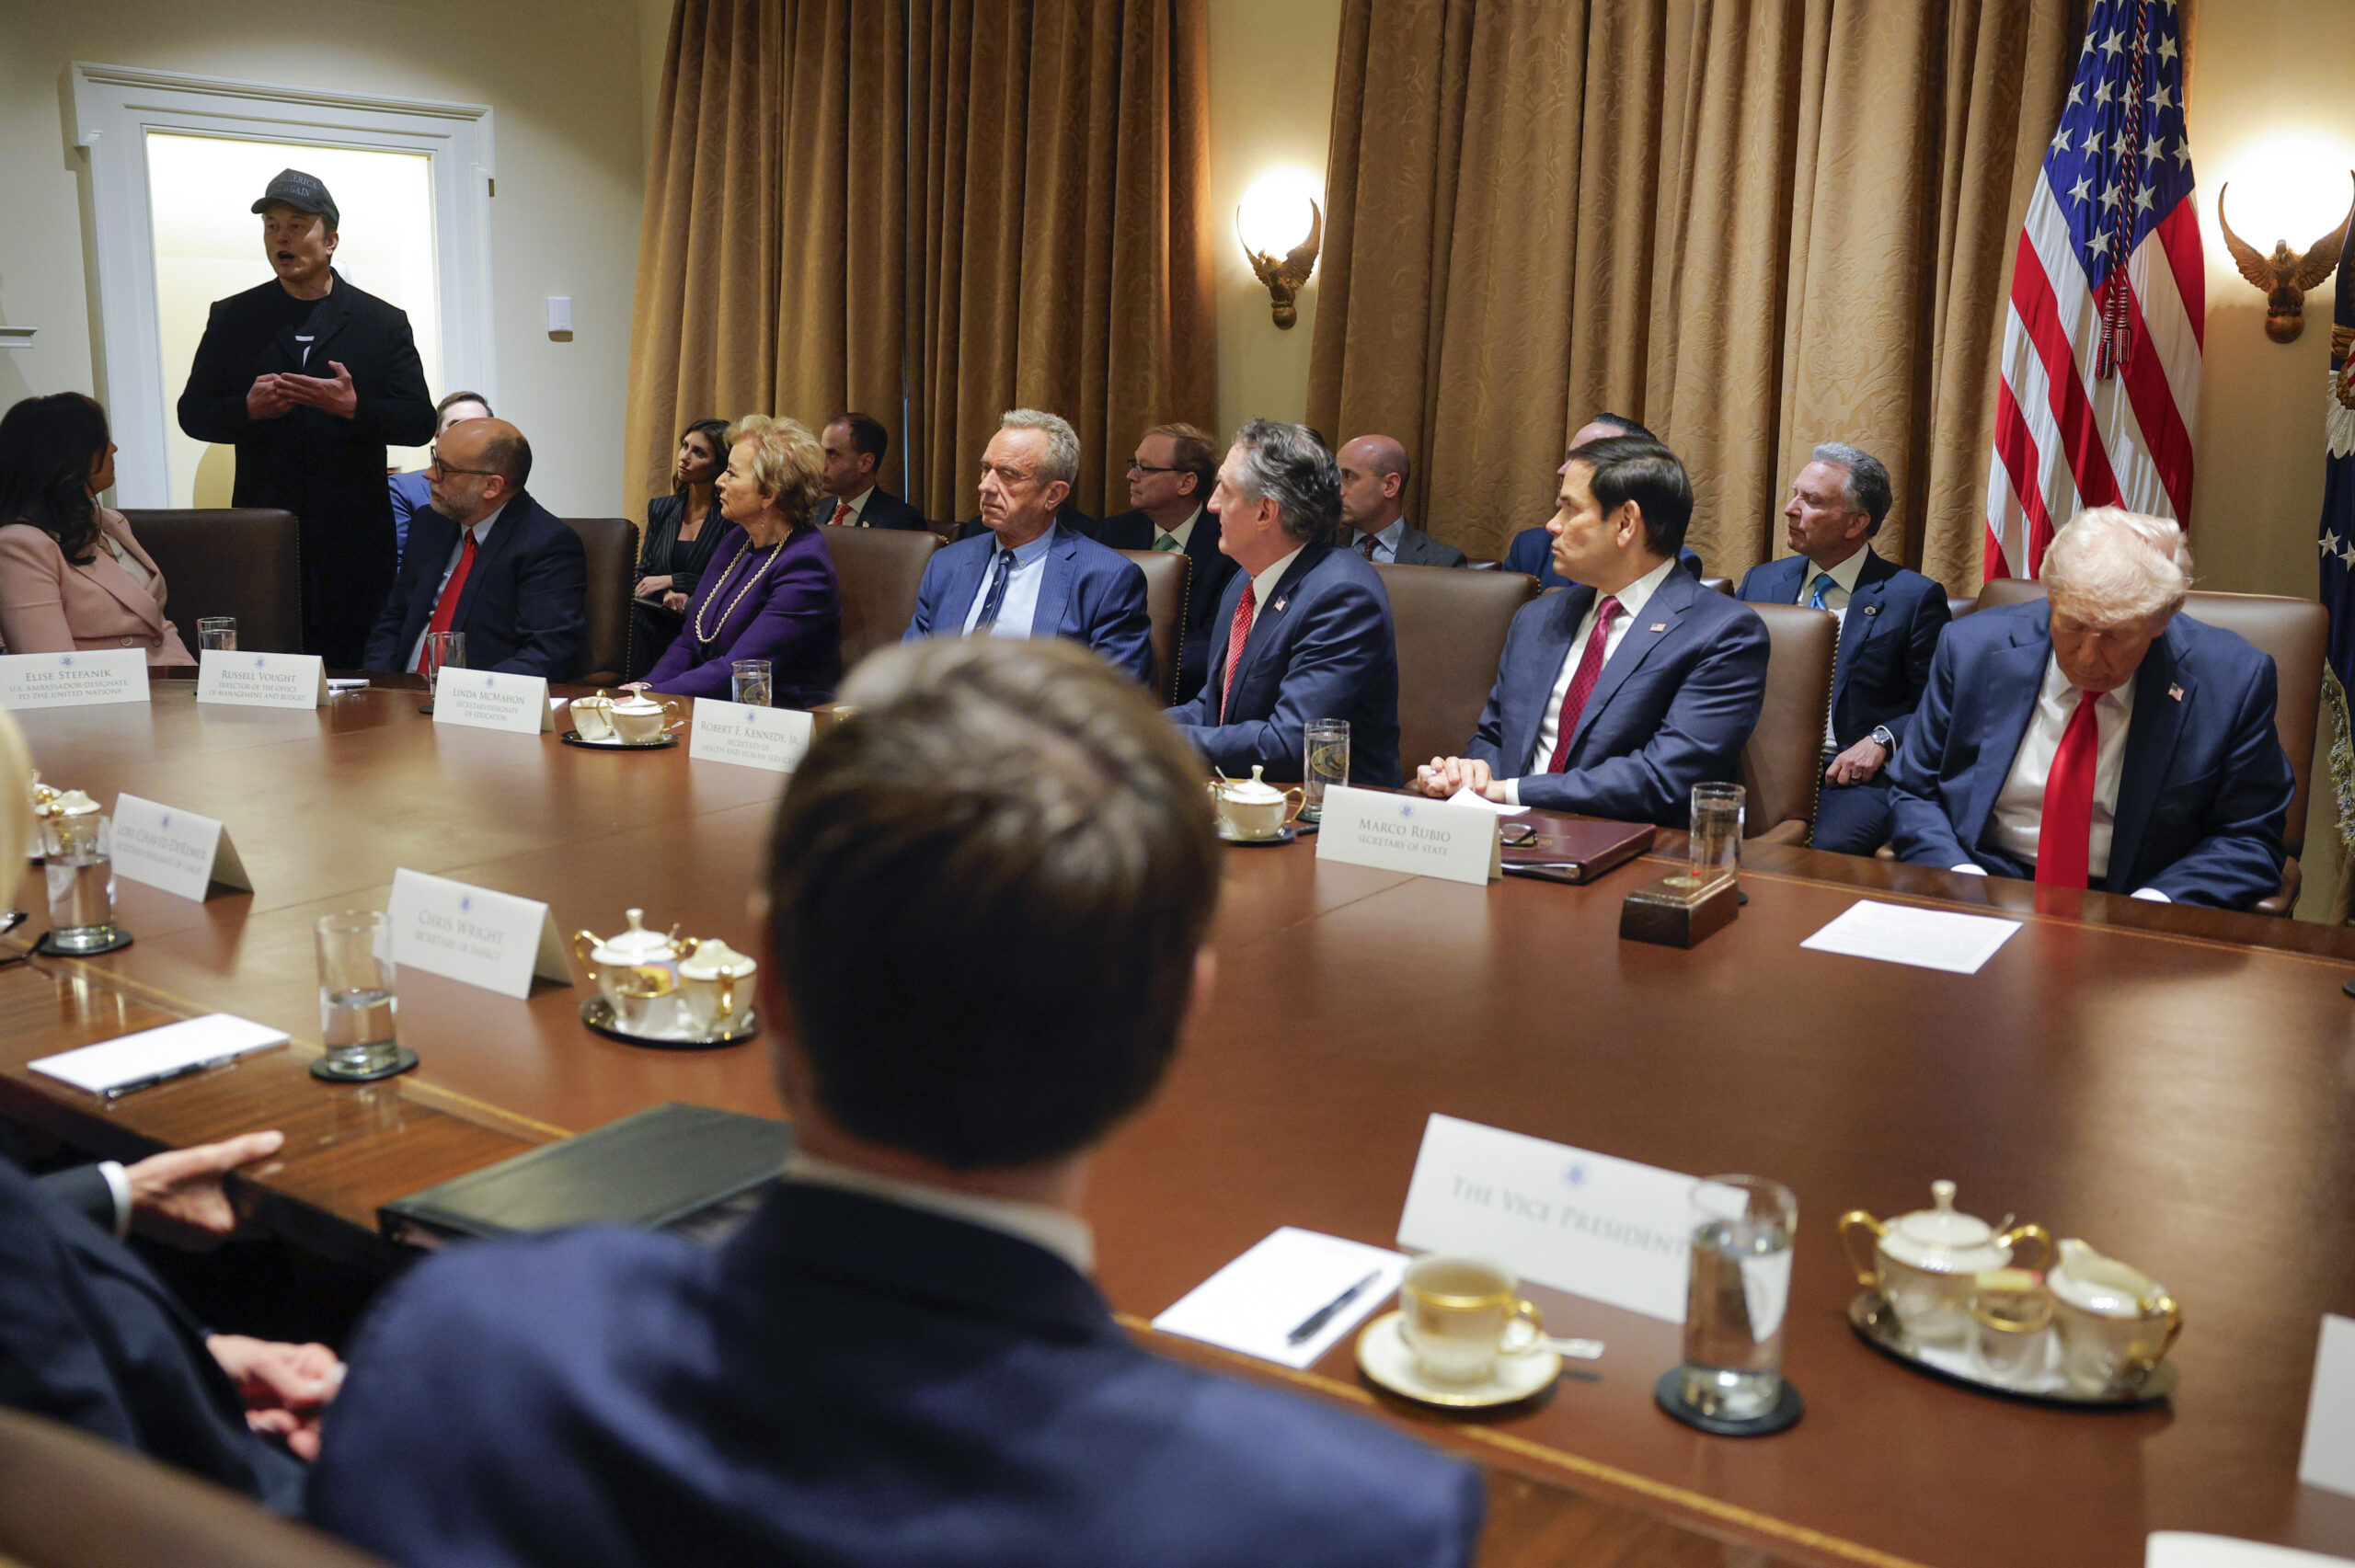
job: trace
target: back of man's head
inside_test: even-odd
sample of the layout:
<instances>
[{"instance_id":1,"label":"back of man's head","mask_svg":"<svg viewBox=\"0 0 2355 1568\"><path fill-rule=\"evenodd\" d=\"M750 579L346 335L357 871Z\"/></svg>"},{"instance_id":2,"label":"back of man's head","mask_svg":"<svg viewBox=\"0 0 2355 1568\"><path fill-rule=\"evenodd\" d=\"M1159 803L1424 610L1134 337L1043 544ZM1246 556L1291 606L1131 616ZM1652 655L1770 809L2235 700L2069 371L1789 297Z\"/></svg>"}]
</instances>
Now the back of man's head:
<instances>
[{"instance_id":1,"label":"back of man's head","mask_svg":"<svg viewBox=\"0 0 2355 1568\"><path fill-rule=\"evenodd\" d=\"M1274 500L1286 536L1302 543L1326 538L1330 533L1340 516L1339 473L1335 457L1311 428L1261 418L1246 422L1235 438L1244 459L1235 481L1246 501Z\"/></svg>"},{"instance_id":2,"label":"back of man's head","mask_svg":"<svg viewBox=\"0 0 2355 1568\"><path fill-rule=\"evenodd\" d=\"M1655 557L1675 557L1683 542L1695 500L1688 475L1673 452L1654 439L1626 435L1591 441L1572 452L1570 461L1590 466L1591 493L1606 517L1632 499L1638 506L1645 526L1647 550Z\"/></svg>"},{"instance_id":3,"label":"back of man's head","mask_svg":"<svg viewBox=\"0 0 2355 1568\"><path fill-rule=\"evenodd\" d=\"M1172 1054L1218 890L1221 861L1198 761L1134 683L1088 651L1063 640L933 639L892 648L860 665L840 694L856 714L812 746L792 778L776 819L769 879L772 947L795 1041L821 1110L850 1135L963 1172L1031 1164L1082 1151L1154 1093Z\"/></svg>"}]
</instances>

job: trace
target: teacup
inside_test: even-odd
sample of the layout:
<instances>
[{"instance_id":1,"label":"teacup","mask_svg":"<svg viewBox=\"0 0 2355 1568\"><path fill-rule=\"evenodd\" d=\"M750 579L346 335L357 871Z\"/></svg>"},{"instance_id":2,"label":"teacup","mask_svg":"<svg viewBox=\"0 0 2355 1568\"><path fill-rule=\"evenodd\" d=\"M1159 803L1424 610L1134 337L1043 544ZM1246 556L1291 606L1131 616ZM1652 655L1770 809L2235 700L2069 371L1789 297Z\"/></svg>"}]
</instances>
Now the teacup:
<instances>
[{"instance_id":1,"label":"teacup","mask_svg":"<svg viewBox=\"0 0 2355 1568\"><path fill-rule=\"evenodd\" d=\"M1407 1269L1401 1286L1401 1335L1415 1355L1421 1373L1434 1382L1464 1386L1489 1380L1499 1358L1527 1355L1547 1345L1537 1308L1517 1296L1517 1277L1501 1266L1479 1258L1432 1253L1419 1259Z\"/></svg>"},{"instance_id":2,"label":"teacup","mask_svg":"<svg viewBox=\"0 0 2355 1568\"><path fill-rule=\"evenodd\" d=\"M706 939L679 968L680 997L691 1033L706 1040L740 1033L751 1026L757 962L717 939Z\"/></svg>"},{"instance_id":3,"label":"teacup","mask_svg":"<svg viewBox=\"0 0 2355 1568\"><path fill-rule=\"evenodd\" d=\"M673 723L671 706L641 694L613 703L609 711L613 728L624 744L645 745L658 740Z\"/></svg>"},{"instance_id":4,"label":"teacup","mask_svg":"<svg viewBox=\"0 0 2355 1568\"><path fill-rule=\"evenodd\" d=\"M1300 787L1281 791L1262 779L1263 765L1255 765L1248 781L1218 779L1208 786L1224 834L1234 839L1265 840L1277 838L1300 812L1305 795Z\"/></svg>"},{"instance_id":5,"label":"teacup","mask_svg":"<svg viewBox=\"0 0 2355 1568\"><path fill-rule=\"evenodd\" d=\"M605 741L613 738L615 730L612 715L615 704L612 699L602 694L575 699L569 705L577 734L582 740Z\"/></svg>"}]
</instances>

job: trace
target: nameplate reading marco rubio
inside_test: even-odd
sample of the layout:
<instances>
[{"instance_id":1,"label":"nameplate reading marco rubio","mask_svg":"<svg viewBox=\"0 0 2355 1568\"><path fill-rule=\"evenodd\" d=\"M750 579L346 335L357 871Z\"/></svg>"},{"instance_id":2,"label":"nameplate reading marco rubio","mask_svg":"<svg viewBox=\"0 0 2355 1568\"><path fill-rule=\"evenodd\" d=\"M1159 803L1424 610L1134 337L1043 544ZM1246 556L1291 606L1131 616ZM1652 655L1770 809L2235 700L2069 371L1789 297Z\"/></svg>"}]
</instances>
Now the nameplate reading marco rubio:
<instances>
[{"instance_id":1,"label":"nameplate reading marco rubio","mask_svg":"<svg viewBox=\"0 0 2355 1568\"><path fill-rule=\"evenodd\" d=\"M1454 805L1421 797L1338 786L1327 789L1316 840L1317 859L1483 885L1501 877L1499 818L1481 807Z\"/></svg>"},{"instance_id":2,"label":"nameplate reading marco rubio","mask_svg":"<svg viewBox=\"0 0 2355 1568\"><path fill-rule=\"evenodd\" d=\"M213 649L200 654L200 674L196 700L200 703L310 710L327 702L327 689L322 657Z\"/></svg>"},{"instance_id":3,"label":"nameplate reading marco rubio","mask_svg":"<svg viewBox=\"0 0 2355 1568\"><path fill-rule=\"evenodd\" d=\"M435 723L527 734L540 733L553 729L553 711L548 702L546 678L487 671L444 668L436 678L433 701Z\"/></svg>"},{"instance_id":4,"label":"nameplate reading marco rubio","mask_svg":"<svg viewBox=\"0 0 2355 1568\"><path fill-rule=\"evenodd\" d=\"M1397 1233L1400 1245L1419 1250L1469 1253L1496 1259L1529 1279L1672 1323L1684 1321L1696 1182L1690 1176L1436 1114L1430 1116Z\"/></svg>"},{"instance_id":5,"label":"nameplate reading marco rubio","mask_svg":"<svg viewBox=\"0 0 2355 1568\"><path fill-rule=\"evenodd\" d=\"M125 794L119 795L113 817L112 851L114 871L122 878L150 886L175 896L202 901L214 882L250 892L252 884L222 821Z\"/></svg>"},{"instance_id":6,"label":"nameplate reading marco rubio","mask_svg":"<svg viewBox=\"0 0 2355 1568\"><path fill-rule=\"evenodd\" d=\"M689 759L733 763L785 773L794 771L810 746L813 727L812 715L805 711L758 706L699 698L694 704Z\"/></svg>"},{"instance_id":7,"label":"nameplate reading marco rubio","mask_svg":"<svg viewBox=\"0 0 2355 1568\"><path fill-rule=\"evenodd\" d=\"M0 656L0 706L17 710L109 704L148 703L150 698L145 651L136 647Z\"/></svg>"},{"instance_id":8,"label":"nameplate reading marco rubio","mask_svg":"<svg viewBox=\"0 0 2355 1568\"><path fill-rule=\"evenodd\" d=\"M396 874L387 915L392 961L515 998L527 999L534 977L569 985L570 974L546 904L401 868Z\"/></svg>"}]
</instances>

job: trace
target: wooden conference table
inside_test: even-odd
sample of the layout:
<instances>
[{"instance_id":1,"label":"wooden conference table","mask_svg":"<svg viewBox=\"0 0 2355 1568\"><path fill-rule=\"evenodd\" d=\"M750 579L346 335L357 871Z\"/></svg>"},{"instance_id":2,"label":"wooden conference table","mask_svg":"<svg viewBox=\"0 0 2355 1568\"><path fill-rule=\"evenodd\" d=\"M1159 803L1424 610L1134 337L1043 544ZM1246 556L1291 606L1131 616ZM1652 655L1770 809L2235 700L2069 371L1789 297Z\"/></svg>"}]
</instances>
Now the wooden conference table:
<instances>
[{"instance_id":1,"label":"wooden conference table","mask_svg":"<svg viewBox=\"0 0 2355 1568\"><path fill-rule=\"evenodd\" d=\"M1488 1467L1491 1561L2131 1565L2152 1528L2209 1529L2355 1555L2355 1502L2297 1485L2295 1469L2320 1315L2355 1312L2355 932L2067 895L1808 851L1756 850L1743 876L1751 903L1732 926L1689 953L1619 942L1620 898L1662 866L1640 862L1584 888L1511 879L1486 889L1317 863L1311 842L1231 850L1216 933L1221 987L1160 1098L1102 1157L1089 1195L1104 1289L1157 1348L1368 1409ZM583 990L542 986L527 1002L405 972L400 1023L423 1068L390 1084L329 1088L304 1072L318 1036L311 921L340 908L381 908L399 865L548 901L561 929L615 930L625 907L749 947L744 904L780 780L672 751L598 755L541 738L432 727L411 692L375 686L314 714L196 705L189 682L157 681L154 704L22 713L43 776L111 802L122 791L224 819L258 889L196 903L123 883L118 909L136 944L98 959L0 967L0 1111L106 1155L278 1126L289 1144L256 1178L261 1219L312 1247L389 1262L373 1230L378 1204L540 1142L672 1099L778 1115L764 1045L684 1054L613 1044L579 1024ZM1143 1322L1280 1224L1389 1243L1427 1116L1434 1111L1685 1172L1753 1171L1791 1185L1802 1207L1785 1367L1809 1406L1792 1432L1748 1443L1700 1436L1656 1412L1650 1387L1680 1352L1674 1327L1536 1289L1553 1332L1603 1337L1608 1354L1535 1404L1489 1421L1444 1422L1372 1393L1344 1345L1303 1377L1149 1332ZM2129 1413L2054 1412L1949 1388L1890 1363L1854 1338L1843 1312L1855 1288L1831 1222L1850 1207L1889 1216L1922 1206L1941 1176L1989 1219L2012 1211L2146 1267L2185 1304L2179 1390L2168 1405ZM105 1105L26 1070L30 1058L211 1009L289 1029L296 1046ZM2000 907L2028 922L1978 975L1966 977L1809 952L1798 944L1867 892L1938 907Z\"/></svg>"}]
</instances>

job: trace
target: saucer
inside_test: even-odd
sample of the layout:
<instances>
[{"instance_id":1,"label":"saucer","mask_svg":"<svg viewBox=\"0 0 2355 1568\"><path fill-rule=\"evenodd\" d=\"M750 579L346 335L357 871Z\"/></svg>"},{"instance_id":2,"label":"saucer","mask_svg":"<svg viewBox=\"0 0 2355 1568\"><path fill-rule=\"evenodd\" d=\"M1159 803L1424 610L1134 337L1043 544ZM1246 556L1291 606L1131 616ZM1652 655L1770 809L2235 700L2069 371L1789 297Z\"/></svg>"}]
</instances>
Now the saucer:
<instances>
[{"instance_id":1,"label":"saucer","mask_svg":"<svg viewBox=\"0 0 2355 1568\"><path fill-rule=\"evenodd\" d=\"M1402 1334L1403 1312L1394 1310L1374 1319L1359 1335L1356 1358L1362 1372L1378 1386L1419 1402L1450 1408L1484 1408L1506 1405L1532 1398L1554 1383L1561 1368L1561 1356L1551 1349L1534 1350L1517 1356L1499 1356L1490 1379L1473 1385L1434 1382L1426 1376Z\"/></svg>"},{"instance_id":2,"label":"saucer","mask_svg":"<svg viewBox=\"0 0 2355 1568\"><path fill-rule=\"evenodd\" d=\"M559 732L559 739L565 744L593 750L651 750L673 747L678 744L678 735L674 732L666 733L653 740L638 742L625 741L617 736L605 739L591 739L581 737L576 729Z\"/></svg>"},{"instance_id":3,"label":"saucer","mask_svg":"<svg viewBox=\"0 0 2355 1568\"><path fill-rule=\"evenodd\" d=\"M1217 833L1222 841L1240 845L1278 845L1292 842L1299 834L1296 825L1287 825L1275 835L1263 838L1249 838L1230 834L1222 822L1217 829Z\"/></svg>"}]
</instances>

